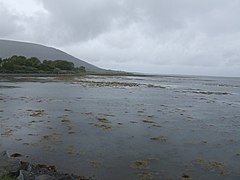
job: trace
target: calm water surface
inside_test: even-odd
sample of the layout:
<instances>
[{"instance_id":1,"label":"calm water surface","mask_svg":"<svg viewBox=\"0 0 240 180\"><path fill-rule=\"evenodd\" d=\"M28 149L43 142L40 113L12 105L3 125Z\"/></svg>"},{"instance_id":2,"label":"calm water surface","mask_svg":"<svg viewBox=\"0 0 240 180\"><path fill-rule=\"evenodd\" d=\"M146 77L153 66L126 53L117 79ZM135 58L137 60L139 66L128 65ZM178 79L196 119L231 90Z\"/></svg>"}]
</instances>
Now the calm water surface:
<instances>
[{"instance_id":1,"label":"calm water surface","mask_svg":"<svg viewBox=\"0 0 240 180\"><path fill-rule=\"evenodd\" d=\"M88 76L87 77L62 79L56 78L22 78L12 79L0 78L0 151L8 149L10 153L18 152L24 155L23 159L35 163L54 165L61 171L92 177L99 180L172 179L180 179L186 177L190 177L194 179L240 179L240 78L232 78L160 76L148 77L112 77ZM114 84L104 82L120 82Z\"/></svg>"}]
</instances>

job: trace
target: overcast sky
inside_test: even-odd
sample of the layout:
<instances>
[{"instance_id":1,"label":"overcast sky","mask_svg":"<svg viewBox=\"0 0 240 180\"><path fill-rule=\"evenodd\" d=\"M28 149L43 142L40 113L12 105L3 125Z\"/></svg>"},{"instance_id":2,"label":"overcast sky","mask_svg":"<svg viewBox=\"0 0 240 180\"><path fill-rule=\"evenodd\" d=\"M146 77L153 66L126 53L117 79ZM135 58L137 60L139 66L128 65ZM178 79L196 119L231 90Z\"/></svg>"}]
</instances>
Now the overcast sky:
<instances>
[{"instance_id":1,"label":"overcast sky","mask_svg":"<svg viewBox=\"0 0 240 180\"><path fill-rule=\"evenodd\" d=\"M165 74L193 74L208 75L231 76L240 76L240 0L66 0L0 0L0 38L32 42L55 47L60 49L76 57L103 68L139 72Z\"/></svg>"}]
</instances>

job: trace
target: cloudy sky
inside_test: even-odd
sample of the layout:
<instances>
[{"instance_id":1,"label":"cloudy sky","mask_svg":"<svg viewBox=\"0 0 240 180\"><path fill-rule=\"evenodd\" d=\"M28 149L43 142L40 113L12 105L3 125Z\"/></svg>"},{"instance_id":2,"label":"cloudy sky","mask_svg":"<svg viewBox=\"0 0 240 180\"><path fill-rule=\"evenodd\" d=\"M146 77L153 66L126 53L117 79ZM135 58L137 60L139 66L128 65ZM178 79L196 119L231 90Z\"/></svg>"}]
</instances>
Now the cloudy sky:
<instances>
[{"instance_id":1,"label":"cloudy sky","mask_svg":"<svg viewBox=\"0 0 240 180\"><path fill-rule=\"evenodd\" d=\"M88 62L103 68L123 70L135 72L139 72L165 74L190 74L228 76L240 76L240 0L67 0L0 0L0 38L24 41L38 43L58 48Z\"/></svg>"}]
</instances>

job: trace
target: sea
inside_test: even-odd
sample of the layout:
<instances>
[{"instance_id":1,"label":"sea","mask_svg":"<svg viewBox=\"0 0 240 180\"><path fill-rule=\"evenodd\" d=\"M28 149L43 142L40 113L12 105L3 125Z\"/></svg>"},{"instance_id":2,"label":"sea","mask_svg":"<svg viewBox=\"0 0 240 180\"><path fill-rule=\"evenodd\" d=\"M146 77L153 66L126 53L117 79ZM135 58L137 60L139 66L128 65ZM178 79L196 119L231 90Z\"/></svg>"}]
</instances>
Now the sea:
<instances>
[{"instance_id":1,"label":"sea","mask_svg":"<svg viewBox=\"0 0 240 180\"><path fill-rule=\"evenodd\" d=\"M32 77L0 77L0 151L7 150L10 154L15 153L22 154L21 160L30 162L34 164L43 164L56 166L59 171L76 174L98 180L135 180L162 179L171 180L180 179L209 179L213 180L226 179L240 179L240 78L192 76L158 75L134 76L105 76L89 75L84 76Z\"/></svg>"}]
</instances>

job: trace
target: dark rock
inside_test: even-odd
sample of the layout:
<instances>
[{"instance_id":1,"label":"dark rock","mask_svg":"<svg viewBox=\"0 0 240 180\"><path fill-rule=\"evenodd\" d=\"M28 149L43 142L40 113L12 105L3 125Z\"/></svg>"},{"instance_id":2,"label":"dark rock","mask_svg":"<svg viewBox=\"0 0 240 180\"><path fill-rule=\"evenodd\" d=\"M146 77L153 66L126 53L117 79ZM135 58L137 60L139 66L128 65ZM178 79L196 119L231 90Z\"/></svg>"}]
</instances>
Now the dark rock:
<instances>
[{"instance_id":1,"label":"dark rock","mask_svg":"<svg viewBox=\"0 0 240 180\"><path fill-rule=\"evenodd\" d=\"M0 153L0 179L4 176L8 176L10 175L14 177L18 180L89 180L92 178L87 178L69 174L62 173L57 171L55 166L50 166L42 164L35 165L29 164L31 163L21 161L13 157L20 157L18 153L16 153L11 157L9 157L8 153L9 152L5 151Z\"/></svg>"},{"instance_id":2,"label":"dark rock","mask_svg":"<svg viewBox=\"0 0 240 180\"><path fill-rule=\"evenodd\" d=\"M2 151L4 152L0 153L0 177L6 175L8 175L9 174L18 176L19 174L19 172L21 165L19 160L9 157L9 156L7 151Z\"/></svg>"},{"instance_id":3,"label":"dark rock","mask_svg":"<svg viewBox=\"0 0 240 180\"><path fill-rule=\"evenodd\" d=\"M21 180L34 180L35 178L35 174L31 173L30 171L20 170L20 174L19 177L20 175L22 179L18 179Z\"/></svg>"},{"instance_id":4,"label":"dark rock","mask_svg":"<svg viewBox=\"0 0 240 180\"><path fill-rule=\"evenodd\" d=\"M24 177L24 176L21 170L20 169L19 175L16 180L25 180Z\"/></svg>"},{"instance_id":5,"label":"dark rock","mask_svg":"<svg viewBox=\"0 0 240 180\"><path fill-rule=\"evenodd\" d=\"M20 157L24 155L17 153L15 153L10 156L11 157Z\"/></svg>"}]
</instances>

